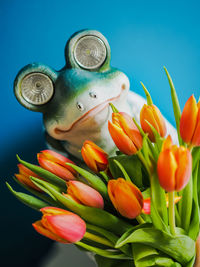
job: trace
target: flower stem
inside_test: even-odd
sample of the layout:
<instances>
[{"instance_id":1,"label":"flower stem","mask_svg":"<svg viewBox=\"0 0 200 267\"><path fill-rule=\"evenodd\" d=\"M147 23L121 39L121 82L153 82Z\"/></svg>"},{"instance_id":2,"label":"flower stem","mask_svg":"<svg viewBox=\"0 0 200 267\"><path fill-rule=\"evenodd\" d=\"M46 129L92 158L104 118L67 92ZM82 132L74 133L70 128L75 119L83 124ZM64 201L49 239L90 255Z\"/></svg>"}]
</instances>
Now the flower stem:
<instances>
[{"instance_id":1,"label":"flower stem","mask_svg":"<svg viewBox=\"0 0 200 267\"><path fill-rule=\"evenodd\" d=\"M145 222L141 216L142 215L138 215L136 218L136 220L137 220L139 224L141 224L145 223Z\"/></svg>"},{"instance_id":2,"label":"flower stem","mask_svg":"<svg viewBox=\"0 0 200 267\"><path fill-rule=\"evenodd\" d=\"M104 245L108 246L113 248L114 247L112 243L108 240L104 238L88 232L86 232L84 236L84 238L91 240Z\"/></svg>"},{"instance_id":3,"label":"flower stem","mask_svg":"<svg viewBox=\"0 0 200 267\"><path fill-rule=\"evenodd\" d=\"M149 178L151 176L151 172L146 160L145 159L141 151L139 150L137 153L137 155L143 164L147 171L149 175Z\"/></svg>"},{"instance_id":4,"label":"flower stem","mask_svg":"<svg viewBox=\"0 0 200 267\"><path fill-rule=\"evenodd\" d=\"M174 193L173 191L168 193L169 201L169 220L170 230L172 235L176 235L175 228L175 214L174 199Z\"/></svg>"}]
</instances>

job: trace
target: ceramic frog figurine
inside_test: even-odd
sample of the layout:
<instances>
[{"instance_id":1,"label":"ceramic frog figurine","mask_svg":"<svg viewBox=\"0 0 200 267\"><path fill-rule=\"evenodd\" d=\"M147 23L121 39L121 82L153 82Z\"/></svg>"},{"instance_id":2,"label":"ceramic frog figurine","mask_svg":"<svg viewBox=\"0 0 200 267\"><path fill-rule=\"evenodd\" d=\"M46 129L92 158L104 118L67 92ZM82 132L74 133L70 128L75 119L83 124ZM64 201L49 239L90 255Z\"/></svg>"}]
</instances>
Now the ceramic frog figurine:
<instances>
[{"instance_id":1,"label":"ceramic frog figurine","mask_svg":"<svg viewBox=\"0 0 200 267\"><path fill-rule=\"evenodd\" d=\"M136 94L129 92L129 81L126 75L119 70L110 66L110 48L108 42L102 34L94 30L84 30L74 34L67 43L65 48L66 66L58 72L45 65L38 63L31 64L24 67L18 74L15 80L14 88L16 97L21 104L30 110L42 112L43 114L44 125L48 136L47 140L51 145L53 140L60 140L52 143L57 150L59 148L58 144L60 141L66 151L77 158L81 158L80 150L85 140L88 139L93 141L110 154L114 153L115 147L107 128L107 123L111 118L112 111L108 103L111 102L120 110L138 117L139 111L145 100Z\"/></svg>"}]
</instances>

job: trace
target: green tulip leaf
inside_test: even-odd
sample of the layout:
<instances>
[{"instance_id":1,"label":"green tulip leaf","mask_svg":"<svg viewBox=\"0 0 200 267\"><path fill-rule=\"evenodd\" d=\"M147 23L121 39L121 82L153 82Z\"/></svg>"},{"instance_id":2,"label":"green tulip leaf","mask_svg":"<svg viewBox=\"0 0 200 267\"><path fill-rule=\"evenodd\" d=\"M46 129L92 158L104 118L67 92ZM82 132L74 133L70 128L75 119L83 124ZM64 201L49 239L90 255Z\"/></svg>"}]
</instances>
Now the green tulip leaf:
<instances>
[{"instance_id":1,"label":"green tulip leaf","mask_svg":"<svg viewBox=\"0 0 200 267\"><path fill-rule=\"evenodd\" d=\"M37 197L48 203L52 206L60 206L61 208L61 205L57 205L59 204L51 198L53 197L50 197L45 194L43 193L45 192L40 192L32 188L27 186L19 181L19 180L14 177L13 178L15 181L17 183L25 189Z\"/></svg>"},{"instance_id":2,"label":"green tulip leaf","mask_svg":"<svg viewBox=\"0 0 200 267\"><path fill-rule=\"evenodd\" d=\"M115 245L115 244L118 240L120 238L111 232L102 228L89 224L87 224L87 229L94 231L96 233L100 234L105 237ZM131 257L132 253L130 246L127 244L119 248L123 253Z\"/></svg>"},{"instance_id":3,"label":"green tulip leaf","mask_svg":"<svg viewBox=\"0 0 200 267\"><path fill-rule=\"evenodd\" d=\"M95 255L95 259L98 265L98 267L133 267L135 266L132 260L123 260L111 259L107 258L97 255Z\"/></svg>"},{"instance_id":4,"label":"green tulip leaf","mask_svg":"<svg viewBox=\"0 0 200 267\"><path fill-rule=\"evenodd\" d=\"M19 200L24 204L38 211L42 208L45 207L49 206L48 203L45 202L41 200L36 198L36 197L29 195L25 193L19 192L14 191L11 186L7 183L6 184L11 193Z\"/></svg>"},{"instance_id":5,"label":"green tulip leaf","mask_svg":"<svg viewBox=\"0 0 200 267\"><path fill-rule=\"evenodd\" d=\"M132 227L129 229L124 233L123 234L117 241L115 245L116 248L119 248L124 245L128 243L126 241L134 232L135 231L139 229L145 228L149 228L152 227L152 224L148 223L143 223L145 224L142 224Z\"/></svg>"},{"instance_id":6,"label":"green tulip leaf","mask_svg":"<svg viewBox=\"0 0 200 267\"><path fill-rule=\"evenodd\" d=\"M193 173L193 201L191 221L189 227L188 235L194 240L196 240L198 236L200 228L199 223L199 208L198 195L197 186L198 180L198 176L199 166L197 165Z\"/></svg>"},{"instance_id":7,"label":"green tulip leaf","mask_svg":"<svg viewBox=\"0 0 200 267\"><path fill-rule=\"evenodd\" d=\"M109 104L112 109L112 110L114 113L118 113L119 112L117 108L110 102Z\"/></svg>"},{"instance_id":8,"label":"green tulip leaf","mask_svg":"<svg viewBox=\"0 0 200 267\"><path fill-rule=\"evenodd\" d=\"M123 174L124 177L126 181L131 181L131 180L129 176L124 168L120 162L114 159L113 161L119 168Z\"/></svg>"},{"instance_id":9,"label":"green tulip leaf","mask_svg":"<svg viewBox=\"0 0 200 267\"><path fill-rule=\"evenodd\" d=\"M32 171L38 175L42 178L43 178L47 181L62 188L63 190L65 189L66 191L66 181L65 181L59 177L52 173L44 169L39 166L34 165L20 159L18 155L17 154L17 158L19 162Z\"/></svg>"},{"instance_id":10,"label":"green tulip leaf","mask_svg":"<svg viewBox=\"0 0 200 267\"><path fill-rule=\"evenodd\" d=\"M151 96L149 92L142 82L140 82L142 86L146 96L148 106L149 105L153 105L153 102Z\"/></svg>"},{"instance_id":11,"label":"green tulip leaf","mask_svg":"<svg viewBox=\"0 0 200 267\"><path fill-rule=\"evenodd\" d=\"M136 155L129 156L125 155L120 155L112 157L111 157L107 160L109 160L109 168L112 175L116 179L120 177L125 178L122 171L121 170L116 164L113 160L117 160L123 167L126 171L127 174L130 178L133 183L140 188L140 189L145 187L144 183L143 185L143 180L146 181L148 181L148 179L149 178L145 177L145 173L142 168L143 167L142 164Z\"/></svg>"},{"instance_id":12,"label":"green tulip leaf","mask_svg":"<svg viewBox=\"0 0 200 267\"><path fill-rule=\"evenodd\" d=\"M82 241L81 241L74 243L78 246L83 247L83 248L96 254L107 258L118 259L131 259L130 257L122 253L121 254L119 250L108 250L102 249L92 246L91 246L87 244Z\"/></svg>"},{"instance_id":13,"label":"green tulip leaf","mask_svg":"<svg viewBox=\"0 0 200 267\"><path fill-rule=\"evenodd\" d=\"M104 198L109 199L107 191L107 188L104 182L98 176L93 174L88 171L84 170L86 169L81 168L76 165L69 163L67 163L65 164L70 166L86 179L90 186L97 190Z\"/></svg>"},{"instance_id":14,"label":"green tulip leaf","mask_svg":"<svg viewBox=\"0 0 200 267\"><path fill-rule=\"evenodd\" d=\"M141 244L146 245L158 250L159 251L164 253L181 264L185 266L188 262L190 262L195 255L195 242L189 237L185 235L179 235L173 236L157 229L151 228L142 228L136 230L128 237L120 243L117 244L117 248L118 247L128 243L139 244Z\"/></svg>"},{"instance_id":15,"label":"green tulip leaf","mask_svg":"<svg viewBox=\"0 0 200 267\"><path fill-rule=\"evenodd\" d=\"M181 111L178 99L174 85L170 75L169 74L166 68L164 66L164 69L166 73L171 90L171 95L173 107L175 120L176 122L176 127L178 136L179 144L181 145L185 144L184 143L181 138L180 134L179 125L180 125Z\"/></svg>"}]
</instances>

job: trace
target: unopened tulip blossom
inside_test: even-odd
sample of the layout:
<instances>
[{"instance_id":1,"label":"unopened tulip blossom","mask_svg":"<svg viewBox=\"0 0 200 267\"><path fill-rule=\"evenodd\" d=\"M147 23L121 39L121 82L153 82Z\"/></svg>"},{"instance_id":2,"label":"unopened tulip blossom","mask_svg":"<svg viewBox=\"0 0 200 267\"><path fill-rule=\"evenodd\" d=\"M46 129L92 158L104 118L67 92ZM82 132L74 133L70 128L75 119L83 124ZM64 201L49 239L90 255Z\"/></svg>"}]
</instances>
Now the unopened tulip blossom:
<instances>
[{"instance_id":1,"label":"unopened tulip blossom","mask_svg":"<svg viewBox=\"0 0 200 267\"><path fill-rule=\"evenodd\" d=\"M200 100L197 104L195 97L192 95L187 101L185 105L181 116L180 123L180 134L183 141L190 145L195 146L200 146Z\"/></svg>"},{"instance_id":2,"label":"unopened tulip blossom","mask_svg":"<svg viewBox=\"0 0 200 267\"><path fill-rule=\"evenodd\" d=\"M15 174L15 176L19 182L20 181L23 184L38 191L43 191L39 188L31 181L30 176L42 179L39 176L30 170L22 164L20 164L22 163L18 164L19 173L17 174Z\"/></svg>"},{"instance_id":3,"label":"unopened tulip blossom","mask_svg":"<svg viewBox=\"0 0 200 267\"><path fill-rule=\"evenodd\" d=\"M143 204L143 197L141 191L131 182L127 181L122 178L118 178L117 180L113 179L108 182L108 193L111 201L118 212L123 216L127 218L132 219L136 218L142 212Z\"/></svg>"},{"instance_id":4,"label":"unopened tulip blossom","mask_svg":"<svg viewBox=\"0 0 200 267\"><path fill-rule=\"evenodd\" d=\"M187 184L190 178L192 169L192 157L190 151L186 148L182 146L178 147L177 145L173 145L172 140L170 136L168 136L166 140L165 140L163 144L161 153L160 153L157 164L157 169L159 181L161 186L168 192L175 191L179 191L183 189Z\"/></svg>"},{"instance_id":5,"label":"unopened tulip blossom","mask_svg":"<svg viewBox=\"0 0 200 267\"><path fill-rule=\"evenodd\" d=\"M111 136L115 144L121 152L128 155L132 155L136 153L142 146L142 137L137 127L133 121L131 117L131 116L124 112L121 112L117 113L112 113L112 122L108 121L108 128Z\"/></svg>"},{"instance_id":6,"label":"unopened tulip blossom","mask_svg":"<svg viewBox=\"0 0 200 267\"><path fill-rule=\"evenodd\" d=\"M149 134L148 135L149 137L152 142L155 142L155 139L154 134L149 124L151 124L159 134L162 138L163 137L166 135L166 125L163 117L161 113L158 108L154 105L147 105L145 103L141 110L140 115L140 120L141 126L144 132Z\"/></svg>"},{"instance_id":7,"label":"unopened tulip blossom","mask_svg":"<svg viewBox=\"0 0 200 267\"><path fill-rule=\"evenodd\" d=\"M37 154L38 161L41 167L53 173L61 178L65 180L73 180L75 179L77 174L75 170L71 167L67 165L66 164L66 163L70 163L74 164L72 161L62 155L50 150L44 150Z\"/></svg>"},{"instance_id":8,"label":"unopened tulip blossom","mask_svg":"<svg viewBox=\"0 0 200 267\"><path fill-rule=\"evenodd\" d=\"M98 172L106 170L108 165L108 154L102 149L94 143L91 141L86 140L83 145L81 151L81 152L83 159L87 165L90 169L97 173Z\"/></svg>"},{"instance_id":9,"label":"unopened tulip blossom","mask_svg":"<svg viewBox=\"0 0 200 267\"><path fill-rule=\"evenodd\" d=\"M104 201L100 193L91 187L81 182L77 181L71 181L67 182L67 194L63 194L67 197L69 195L77 202L87 206L99 208L103 209L104 205Z\"/></svg>"},{"instance_id":10,"label":"unopened tulip blossom","mask_svg":"<svg viewBox=\"0 0 200 267\"><path fill-rule=\"evenodd\" d=\"M59 208L53 207L45 207L40 210L43 214L42 219L34 223L33 222L33 226L37 232L49 238L62 243L72 243L77 242L82 239L86 231L86 225L84 221L77 215L73 213Z\"/></svg>"}]
</instances>

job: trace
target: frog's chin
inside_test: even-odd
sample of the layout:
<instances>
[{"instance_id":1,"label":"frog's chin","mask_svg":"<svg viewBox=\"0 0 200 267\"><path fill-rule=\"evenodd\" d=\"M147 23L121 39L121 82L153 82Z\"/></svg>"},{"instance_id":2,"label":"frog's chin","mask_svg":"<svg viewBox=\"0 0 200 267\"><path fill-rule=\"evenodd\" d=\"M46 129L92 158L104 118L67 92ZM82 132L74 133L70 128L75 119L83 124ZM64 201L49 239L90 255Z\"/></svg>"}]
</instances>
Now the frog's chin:
<instances>
[{"instance_id":1,"label":"frog's chin","mask_svg":"<svg viewBox=\"0 0 200 267\"><path fill-rule=\"evenodd\" d=\"M55 138L61 140L65 140L69 133L70 134L77 131L77 129L83 130L83 128L89 127L87 130L89 131L87 132L94 131L94 126L98 128L100 127L107 122L109 118L111 113L109 107L109 103L112 102L117 103L120 98L121 94L121 92L118 96L111 98L100 104L91 109L84 114L74 122L67 128L65 128L61 126L56 126L52 131L51 135Z\"/></svg>"}]
</instances>

